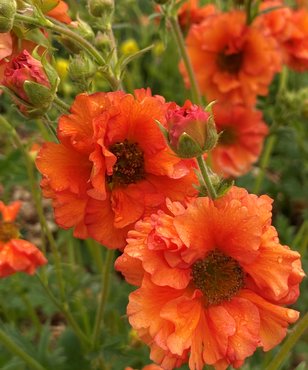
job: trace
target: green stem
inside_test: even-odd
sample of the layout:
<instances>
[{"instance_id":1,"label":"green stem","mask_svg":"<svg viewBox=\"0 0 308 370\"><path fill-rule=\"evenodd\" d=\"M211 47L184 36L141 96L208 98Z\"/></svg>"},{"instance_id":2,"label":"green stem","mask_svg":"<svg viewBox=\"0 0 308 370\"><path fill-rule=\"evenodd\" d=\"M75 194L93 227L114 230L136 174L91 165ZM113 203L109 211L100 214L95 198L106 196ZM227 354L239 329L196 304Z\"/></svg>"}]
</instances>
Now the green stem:
<instances>
[{"instance_id":1,"label":"green stem","mask_svg":"<svg viewBox=\"0 0 308 370\"><path fill-rule=\"evenodd\" d=\"M288 79L288 70L286 66L285 65L282 69L279 80L279 84L277 93L277 97L278 97L287 89Z\"/></svg>"},{"instance_id":2,"label":"green stem","mask_svg":"<svg viewBox=\"0 0 308 370\"><path fill-rule=\"evenodd\" d=\"M23 360L26 363L28 367L34 370L46 370L43 366L25 352L0 328L0 342L13 354L17 356Z\"/></svg>"},{"instance_id":3,"label":"green stem","mask_svg":"<svg viewBox=\"0 0 308 370\"><path fill-rule=\"evenodd\" d=\"M44 213L40 195L37 190L36 186L36 182L33 162L23 144L21 140L14 127L2 116L0 116L0 120L1 124L5 127L13 139L15 145L19 148L22 153L24 158L28 176L32 195L35 204L41 227L45 234L49 243L55 262L56 274L61 296L63 302L65 302L66 296L65 298L64 280L62 274L61 261L60 257L55 241L44 216ZM45 255L47 251L43 251Z\"/></svg>"},{"instance_id":4,"label":"green stem","mask_svg":"<svg viewBox=\"0 0 308 370\"><path fill-rule=\"evenodd\" d=\"M68 113L70 109L70 106L63 101L57 96L55 96L53 102L56 106L58 108L65 113Z\"/></svg>"},{"instance_id":5,"label":"green stem","mask_svg":"<svg viewBox=\"0 0 308 370\"><path fill-rule=\"evenodd\" d=\"M94 327L92 339L92 344L93 348L96 348L97 342L99 337L99 333L102 328L103 318L106 303L108 295L109 290L110 274L110 270L113 260L114 250L108 249L106 254L106 258L103 271L102 272L102 286L99 305L96 315Z\"/></svg>"},{"instance_id":6,"label":"green stem","mask_svg":"<svg viewBox=\"0 0 308 370\"><path fill-rule=\"evenodd\" d=\"M42 287L50 299L53 303L61 312L64 316L65 318L80 340L81 343L86 345L90 345L90 341L80 328L78 324L75 320L70 311L67 305L63 305L62 303L58 301L49 288L42 280L38 274L36 274L37 277Z\"/></svg>"},{"instance_id":7,"label":"green stem","mask_svg":"<svg viewBox=\"0 0 308 370\"><path fill-rule=\"evenodd\" d=\"M203 185L206 187L208 195L211 199L215 199L217 198L217 194L215 189L211 181L210 176L209 170L202 156L199 156L195 159L197 159L197 161L203 181L204 181Z\"/></svg>"},{"instance_id":8,"label":"green stem","mask_svg":"<svg viewBox=\"0 0 308 370\"><path fill-rule=\"evenodd\" d=\"M308 313L305 314L305 315L299 322L295 327L292 332L287 339L283 344L273 360L271 362L266 369L267 370L278 370L280 367L284 362L299 339L306 330L307 330L308 326Z\"/></svg>"},{"instance_id":9,"label":"green stem","mask_svg":"<svg viewBox=\"0 0 308 370\"><path fill-rule=\"evenodd\" d=\"M253 193L258 194L259 194L263 180L264 180L265 172L269 164L271 155L277 139L277 137L274 133L267 138L264 151L263 152L260 163L259 172L256 178L255 183L253 190Z\"/></svg>"},{"instance_id":10,"label":"green stem","mask_svg":"<svg viewBox=\"0 0 308 370\"><path fill-rule=\"evenodd\" d=\"M246 24L249 25L251 24L252 20L252 14L251 10L252 6L252 0L246 0Z\"/></svg>"},{"instance_id":11,"label":"green stem","mask_svg":"<svg viewBox=\"0 0 308 370\"><path fill-rule=\"evenodd\" d=\"M193 102L201 106L203 105L202 99L196 79L191 62L190 58L185 47L185 43L182 32L179 25L177 17L171 16L169 19L174 37L179 50L179 52L182 58L190 80L192 98Z\"/></svg>"},{"instance_id":12,"label":"green stem","mask_svg":"<svg viewBox=\"0 0 308 370\"><path fill-rule=\"evenodd\" d=\"M99 66L106 67L107 63L99 51L90 43L81 36L67 27L59 24L51 18L48 17L43 24L35 18L17 13L14 19L15 21L33 25L42 28L42 27L48 29L52 31L66 36L70 39L75 42L94 59ZM104 74L104 76L110 85L113 90L117 90L120 83L110 71L111 70L107 69Z\"/></svg>"}]
</instances>

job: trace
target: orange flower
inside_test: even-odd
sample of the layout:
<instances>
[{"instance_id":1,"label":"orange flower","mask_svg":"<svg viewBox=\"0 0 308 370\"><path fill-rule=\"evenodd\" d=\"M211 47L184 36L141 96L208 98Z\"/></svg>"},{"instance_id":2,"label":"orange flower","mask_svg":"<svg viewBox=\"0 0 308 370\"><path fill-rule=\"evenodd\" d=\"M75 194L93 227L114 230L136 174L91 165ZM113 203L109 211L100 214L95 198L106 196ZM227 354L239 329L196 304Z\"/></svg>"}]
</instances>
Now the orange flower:
<instances>
[{"instance_id":1,"label":"orange flower","mask_svg":"<svg viewBox=\"0 0 308 370\"><path fill-rule=\"evenodd\" d=\"M308 13L307 9L302 9L295 11L288 7L285 7L283 3L279 1L270 1L262 4L261 6L261 10L265 10L272 7L283 6L282 8L276 9L264 14L257 18L257 23L266 28L270 35L272 35L277 41L280 47L284 63L288 64L288 67L300 72L308 70Z\"/></svg>"},{"instance_id":2,"label":"orange flower","mask_svg":"<svg viewBox=\"0 0 308 370\"><path fill-rule=\"evenodd\" d=\"M292 28L292 33L283 44L283 46L286 56L286 62L289 67L299 72L308 71L308 9L301 9L293 13L290 23Z\"/></svg>"},{"instance_id":3,"label":"orange flower","mask_svg":"<svg viewBox=\"0 0 308 370\"><path fill-rule=\"evenodd\" d=\"M64 1L60 0L56 6L51 10L47 13L47 15L59 21L60 22L68 24L72 21L70 17L69 17L67 13L69 8L67 4Z\"/></svg>"},{"instance_id":4,"label":"orange flower","mask_svg":"<svg viewBox=\"0 0 308 370\"><path fill-rule=\"evenodd\" d=\"M234 11L209 17L199 25L192 25L186 40L187 50L191 60L201 92L210 100L220 99L232 103L244 103L248 105L255 105L257 95L266 95L274 74L280 70L281 63L276 41L271 36L266 36L259 27L253 25L247 26L245 13L241 11ZM188 80L184 65L180 63L180 69L188 85Z\"/></svg>"},{"instance_id":5,"label":"orange flower","mask_svg":"<svg viewBox=\"0 0 308 370\"><path fill-rule=\"evenodd\" d=\"M56 221L63 228L75 227L74 235L83 238L89 236L110 248L119 248L124 247L127 232L137 220L165 203L165 197L170 197L175 200L182 200L188 195L194 195L195 191L191 185L194 178L190 164L175 157L165 142L164 138L156 124L155 119L165 124L165 113L168 106L162 97L156 96L152 97L149 90L135 90L135 96L122 92L98 93L91 95L82 94L77 97L71 108L71 114L62 116L59 122L58 132L59 144L46 143L39 153L36 161L38 169L43 175L42 187L45 196L53 199Z\"/></svg>"},{"instance_id":6,"label":"orange flower","mask_svg":"<svg viewBox=\"0 0 308 370\"><path fill-rule=\"evenodd\" d=\"M216 9L213 4L209 4L200 7L199 0L188 0L181 6L178 12L178 19L180 24L183 29L187 29L193 24L198 24L208 17L216 13Z\"/></svg>"},{"instance_id":7,"label":"orange flower","mask_svg":"<svg viewBox=\"0 0 308 370\"><path fill-rule=\"evenodd\" d=\"M46 259L37 247L31 243L25 240L19 239L19 231L17 226L14 222L21 205L18 201L14 202L7 206L2 202L0 200L0 211L2 218L0 221L0 277L5 277L15 273L16 272L24 272L31 275L35 273L36 268L47 263Z\"/></svg>"},{"instance_id":8,"label":"orange flower","mask_svg":"<svg viewBox=\"0 0 308 370\"><path fill-rule=\"evenodd\" d=\"M240 176L246 173L250 170L253 163L256 162L262 150L264 139L268 132L268 128L262 119L262 113L255 109L246 107L242 105L237 105L215 104L213 110L217 131L222 132L217 145L211 153L212 163L214 171L225 177L235 177Z\"/></svg>"},{"instance_id":9,"label":"orange flower","mask_svg":"<svg viewBox=\"0 0 308 370\"><path fill-rule=\"evenodd\" d=\"M234 187L223 197L214 201L206 197L196 198L185 207L178 203L168 202L169 213L161 211L136 223L135 229L129 232L124 254L116 260L116 269L122 272L127 280L140 287L130 295L127 311L130 323L140 336L151 348L151 359L159 364L166 370L172 369L187 361L191 370L202 370L205 364L213 365L215 369L224 370L230 365L236 368L242 366L246 357L252 355L258 346L267 351L277 345L285 336L288 325L298 319L299 313L281 305L294 303L298 296L298 286L304 275L300 263L300 254L279 243L275 228L271 224L272 199L265 195L259 197L248 193L245 189Z\"/></svg>"}]
</instances>

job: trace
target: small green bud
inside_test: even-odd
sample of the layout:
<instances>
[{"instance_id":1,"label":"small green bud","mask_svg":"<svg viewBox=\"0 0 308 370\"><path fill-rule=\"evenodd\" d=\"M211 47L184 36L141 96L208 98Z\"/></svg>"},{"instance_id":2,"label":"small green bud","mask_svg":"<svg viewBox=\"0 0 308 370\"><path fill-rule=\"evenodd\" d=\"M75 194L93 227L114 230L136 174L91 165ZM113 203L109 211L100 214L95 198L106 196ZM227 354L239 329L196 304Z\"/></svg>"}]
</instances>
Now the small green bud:
<instances>
[{"instance_id":1,"label":"small green bud","mask_svg":"<svg viewBox=\"0 0 308 370\"><path fill-rule=\"evenodd\" d=\"M4 33L8 32L12 29L14 22L14 18L16 13L17 7L16 1L14 0L0 0L0 33Z\"/></svg>"},{"instance_id":2,"label":"small green bud","mask_svg":"<svg viewBox=\"0 0 308 370\"><path fill-rule=\"evenodd\" d=\"M95 39L95 46L104 53L108 54L111 50L110 38L105 32L101 32L99 31L96 36Z\"/></svg>"},{"instance_id":3,"label":"small green bud","mask_svg":"<svg viewBox=\"0 0 308 370\"><path fill-rule=\"evenodd\" d=\"M92 78L95 74L97 70L97 65L86 55L81 53L70 59L70 62L68 72L70 78L82 88L86 89L88 88Z\"/></svg>"},{"instance_id":4,"label":"small green bud","mask_svg":"<svg viewBox=\"0 0 308 370\"><path fill-rule=\"evenodd\" d=\"M88 0L88 7L90 14L94 17L98 17L98 18L111 16L114 10L114 0Z\"/></svg>"}]
</instances>

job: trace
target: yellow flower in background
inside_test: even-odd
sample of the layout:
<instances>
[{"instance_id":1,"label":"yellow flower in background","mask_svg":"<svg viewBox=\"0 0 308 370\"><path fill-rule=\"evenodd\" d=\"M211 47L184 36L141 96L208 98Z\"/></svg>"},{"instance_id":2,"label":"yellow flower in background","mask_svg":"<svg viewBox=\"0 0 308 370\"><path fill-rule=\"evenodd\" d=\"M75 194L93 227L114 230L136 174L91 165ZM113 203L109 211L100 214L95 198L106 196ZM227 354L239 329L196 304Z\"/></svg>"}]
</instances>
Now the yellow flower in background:
<instances>
[{"instance_id":1,"label":"yellow flower in background","mask_svg":"<svg viewBox=\"0 0 308 370\"><path fill-rule=\"evenodd\" d=\"M123 55L127 55L135 53L139 51L140 50L138 45L135 39L131 38L130 38L126 40L120 45L120 50Z\"/></svg>"},{"instance_id":2,"label":"yellow flower in background","mask_svg":"<svg viewBox=\"0 0 308 370\"><path fill-rule=\"evenodd\" d=\"M62 80L66 79L68 74L69 61L65 59L61 58L58 58L56 61L56 66L55 64L56 70L58 74L61 79Z\"/></svg>"}]
</instances>

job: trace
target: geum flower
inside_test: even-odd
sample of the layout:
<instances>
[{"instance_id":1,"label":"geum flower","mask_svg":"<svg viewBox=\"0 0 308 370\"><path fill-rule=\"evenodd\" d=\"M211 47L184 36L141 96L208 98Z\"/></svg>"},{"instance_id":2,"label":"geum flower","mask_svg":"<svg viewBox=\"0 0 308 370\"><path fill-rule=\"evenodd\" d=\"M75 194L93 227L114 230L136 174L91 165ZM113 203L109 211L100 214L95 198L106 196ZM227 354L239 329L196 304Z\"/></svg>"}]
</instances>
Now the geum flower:
<instances>
[{"instance_id":1,"label":"geum flower","mask_svg":"<svg viewBox=\"0 0 308 370\"><path fill-rule=\"evenodd\" d=\"M192 186L195 177L192 170L191 163L177 158L168 147L155 121L157 120L165 124L165 114L168 106L160 96L151 96L150 90L135 90L135 96L122 92L98 93L91 95L82 94L77 97L71 108L71 114L60 117L58 129L59 144L47 142L41 149L36 160L37 166L43 177L41 185L45 196L52 199L57 223L64 228L74 227L74 236L82 238L91 237L110 248L124 248L127 232L138 219L164 205L166 196L176 200L182 200L196 193Z\"/></svg>"},{"instance_id":2,"label":"geum flower","mask_svg":"<svg viewBox=\"0 0 308 370\"><path fill-rule=\"evenodd\" d=\"M281 305L294 303L299 295L299 284L304 275L301 266L299 254L280 244L275 228L271 224L272 199L265 195L259 197L248 193L245 189L233 187L226 195L214 201L207 197L194 198L186 207L177 202L168 202L169 212L160 211L136 223L135 228L128 233L127 245L122 256L117 259L115 266L125 277L128 282L138 286L137 290L130 294L127 311L129 322L139 335L151 348L151 359L160 365L166 370L170 370L188 361L190 370L202 370L205 364L213 365L217 370L224 370L230 365L236 368L242 366L246 357L252 355L258 346L267 351L277 345L285 336L288 325L298 319L299 313Z\"/></svg>"},{"instance_id":3,"label":"geum flower","mask_svg":"<svg viewBox=\"0 0 308 370\"><path fill-rule=\"evenodd\" d=\"M182 5L178 11L178 18L181 28L186 30L193 24L198 24L208 17L216 13L215 5L209 4L202 6L199 3L201 2L198 0L189 0Z\"/></svg>"},{"instance_id":4,"label":"geum flower","mask_svg":"<svg viewBox=\"0 0 308 370\"><path fill-rule=\"evenodd\" d=\"M218 142L216 146L211 153L211 159L213 168L215 172L224 177L237 177L243 175L249 171L254 163L257 161L263 147L263 143L265 138L268 133L268 128L262 119L262 113L256 109L237 104L235 105L216 103L213 107L213 114L218 133L220 134Z\"/></svg>"},{"instance_id":5,"label":"geum flower","mask_svg":"<svg viewBox=\"0 0 308 370\"><path fill-rule=\"evenodd\" d=\"M263 29L276 40L279 46L283 61L290 68L300 72L308 70L308 13L307 9L294 10L286 6L280 1L267 1L262 3L260 9L264 11L270 8L277 8L263 14L258 17L257 21Z\"/></svg>"},{"instance_id":6,"label":"geum flower","mask_svg":"<svg viewBox=\"0 0 308 370\"><path fill-rule=\"evenodd\" d=\"M268 87L274 76L281 68L281 58L276 41L271 36L266 34L261 28L254 25L246 25L246 14L240 10L231 12L213 15L197 25L191 27L186 39L187 50L201 91L209 101L217 99L221 101L227 101L231 103L241 103L251 106L255 104L257 95L267 95ZM188 76L182 62L179 67L188 86L189 84Z\"/></svg>"},{"instance_id":7,"label":"geum flower","mask_svg":"<svg viewBox=\"0 0 308 370\"><path fill-rule=\"evenodd\" d=\"M15 222L17 214L21 206L20 202L16 201L7 206L0 200L0 277L5 277L18 272L24 272L31 275L35 273L36 268L47 263L47 260L37 247L28 241L19 238L19 229Z\"/></svg>"}]
</instances>

